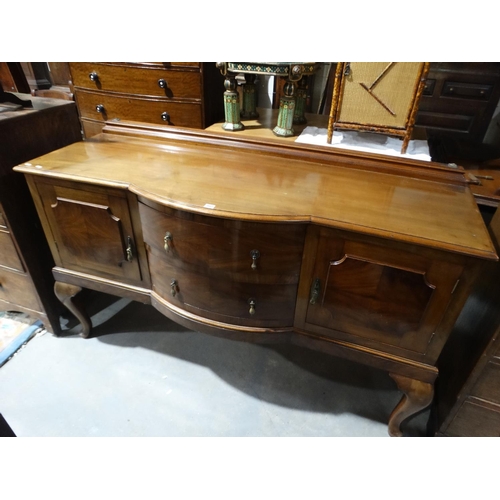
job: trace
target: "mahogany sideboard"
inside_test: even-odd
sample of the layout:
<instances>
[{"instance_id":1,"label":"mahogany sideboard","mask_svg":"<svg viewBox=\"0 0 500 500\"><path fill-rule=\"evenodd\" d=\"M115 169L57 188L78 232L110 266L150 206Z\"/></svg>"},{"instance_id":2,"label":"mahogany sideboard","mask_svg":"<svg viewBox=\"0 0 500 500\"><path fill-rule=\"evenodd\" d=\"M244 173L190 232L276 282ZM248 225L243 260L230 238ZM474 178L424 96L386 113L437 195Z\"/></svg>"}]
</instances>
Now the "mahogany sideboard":
<instances>
[{"instance_id":1,"label":"mahogany sideboard","mask_svg":"<svg viewBox=\"0 0 500 500\"><path fill-rule=\"evenodd\" d=\"M33 107L0 112L0 309L22 311L42 321L46 329L55 333L60 332L59 317L62 307L53 294L54 280L50 270L54 264L46 239L24 176L12 170L15 165L51 151L81 140L80 124L75 103L57 99L33 97L28 94L15 94L19 99L31 101Z\"/></svg>"},{"instance_id":2,"label":"mahogany sideboard","mask_svg":"<svg viewBox=\"0 0 500 500\"><path fill-rule=\"evenodd\" d=\"M235 339L264 342L289 342L370 365L388 372L404 395L388 419L389 435L402 436L401 422L430 405L438 372L436 362L483 263L499 259L461 168L387 156L335 150L324 147L283 143L177 128L125 123L120 126L106 124L104 133L14 168L26 177L56 264L53 269L56 296L81 320L84 338L91 334L91 325L85 310L72 301L83 286L149 303L171 319L194 330L225 335Z\"/></svg>"}]
</instances>

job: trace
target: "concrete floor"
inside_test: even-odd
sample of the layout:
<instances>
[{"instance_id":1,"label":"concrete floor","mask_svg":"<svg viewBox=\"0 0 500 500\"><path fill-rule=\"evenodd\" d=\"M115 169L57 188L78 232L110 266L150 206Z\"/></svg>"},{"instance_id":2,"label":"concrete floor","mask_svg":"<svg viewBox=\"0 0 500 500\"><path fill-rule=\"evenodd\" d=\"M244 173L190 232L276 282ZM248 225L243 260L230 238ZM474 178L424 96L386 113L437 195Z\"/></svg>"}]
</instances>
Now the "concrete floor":
<instances>
[{"instance_id":1,"label":"concrete floor","mask_svg":"<svg viewBox=\"0 0 500 500\"><path fill-rule=\"evenodd\" d=\"M64 336L56 337L48 333L34 338L13 358L0 369L0 411L18 437L151 436L155 437L250 436L312 436L387 437L387 418L402 395L387 374L355 363L288 345L265 346L234 341L190 331L172 322L149 306L103 295L90 308L96 338L81 339L78 325L67 330ZM428 414L427 410L409 421L402 427L407 436L424 436Z\"/></svg>"}]
</instances>

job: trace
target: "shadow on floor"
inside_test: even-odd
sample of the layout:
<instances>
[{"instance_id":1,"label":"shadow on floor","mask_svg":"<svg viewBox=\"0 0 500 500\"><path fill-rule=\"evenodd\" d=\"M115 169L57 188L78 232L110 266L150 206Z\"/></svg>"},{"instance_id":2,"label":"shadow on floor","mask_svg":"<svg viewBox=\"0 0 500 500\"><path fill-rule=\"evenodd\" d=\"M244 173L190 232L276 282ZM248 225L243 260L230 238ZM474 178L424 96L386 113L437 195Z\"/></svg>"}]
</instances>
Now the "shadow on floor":
<instances>
[{"instance_id":1,"label":"shadow on floor","mask_svg":"<svg viewBox=\"0 0 500 500\"><path fill-rule=\"evenodd\" d=\"M191 331L168 319L150 305L97 295L87 302L87 308L93 317L92 336L99 341L125 348L145 348L208 368L227 383L253 397L275 404L304 411L334 414L350 413L381 423L387 423L390 413L401 397L393 381L385 372L343 359L288 344L259 345L227 339ZM424 436L428 413L424 412L402 425L406 436ZM70 331L65 338L70 339L79 337Z\"/></svg>"}]
</instances>

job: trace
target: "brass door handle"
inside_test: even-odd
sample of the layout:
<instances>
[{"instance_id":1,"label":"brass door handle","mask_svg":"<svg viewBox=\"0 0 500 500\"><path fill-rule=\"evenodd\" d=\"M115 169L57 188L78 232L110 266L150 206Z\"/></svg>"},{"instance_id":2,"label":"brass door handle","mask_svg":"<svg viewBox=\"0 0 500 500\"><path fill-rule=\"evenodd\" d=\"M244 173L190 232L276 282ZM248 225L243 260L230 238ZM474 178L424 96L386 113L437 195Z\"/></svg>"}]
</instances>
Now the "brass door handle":
<instances>
[{"instance_id":1,"label":"brass door handle","mask_svg":"<svg viewBox=\"0 0 500 500\"><path fill-rule=\"evenodd\" d=\"M133 259L133 247L132 240L130 236L128 236L127 239L126 258L128 262L131 262Z\"/></svg>"},{"instance_id":2,"label":"brass door handle","mask_svg":"<svg viewBox=\"0 0 500 500\"><path fill-rule=\"evenodd\" d=\"M250 255L252 259L251 269L254 270L258 269L257 268L257 264L256 260L260 258L260 251L255 249L250 251Z\"/></svg>"},{"instance_id":3,"label":"brass door handle","mask_svg":"<svg viewBox=\"0 0 500 500\"><path fill-rule=\"evenodd\" d=\"M321 282L319 278L316 278L313 282L311 289L310 299L309 303L313 305L316 304L317 301L319 297L321 288Z\"/></svg>"},{"instance_id":4,"label":"brass door handle","mask_svg":"<svg viewBox=\"0 0 500 500\"><path fill-rule=\"evenodd\" d=\"M164 239L164 250L168 253L171 248L171 242L173 241L173 237L171 233L167 231L165 234Z\"/></svg>"},{"instance_id":5,"label":"brass door handle","mask_svg":"<svg viewBox=\"0 0 500 500\"><path fill-rule=\"evenodd\" d=\"M171 293L173 297L175 297L177 293L178 289L178 284L177 280L173 279L171 281L170 287L171 285Z\"/></svg>"},{"instance_id":6,"label":"brass door handle","mask_svg":"<svg viewBox=\"0 0 500 500\"><path fill-rule=\"evenodd\" d=\"M250 307L249 310L249 314L253 316L255 313L255 309L256 303L255 299L252 298L248 300L248 303Z\"/></svg>"}]
</instances>

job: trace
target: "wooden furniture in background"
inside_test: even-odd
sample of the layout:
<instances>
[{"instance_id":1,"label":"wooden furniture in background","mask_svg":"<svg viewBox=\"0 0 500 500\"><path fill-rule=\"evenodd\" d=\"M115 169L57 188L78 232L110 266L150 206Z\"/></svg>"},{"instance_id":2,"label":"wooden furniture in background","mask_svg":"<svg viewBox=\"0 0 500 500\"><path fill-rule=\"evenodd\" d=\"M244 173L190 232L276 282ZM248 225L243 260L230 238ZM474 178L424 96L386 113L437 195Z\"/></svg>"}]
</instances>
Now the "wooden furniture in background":
<instances>
[{"instance_id":1,"label":"wooden furniture in background","mask_svg":"<svg viewBox=\"0 0 500 500\"><path fill-rule=\"evenodd\" d=\"M478 144L482 142L500 98L500 63L464 63L435 62L431 64L419 106L416 122L416 126L425 128L429 137L436 137L445 136L461 141L466 141Z\"/></svg>"},{"instance_id":2,"label":"wooden furniture in background","mask_svg":"<svg viewBox=\"0 0 500 500\"><path fill-rule=\"evenodd\" d=\"M20 98L31 101L34 107L0 113L0 308L4 310L19 310L41 320L48 331L60 333L59 314L62 309L52 293L54 280L50 271L54 263L29 191L24 176L11 170L15 165L51 151L81 140L80 126L75 103L43 98L38 98L23 94L15 94Z\"/></svg>"},{"instance_id":3,"label":"wooden furniture in background","mask_svg":"<svg viewBox=\"0 0 500 500\"><path fill-rule=\"evenodd\" d=\"M348 358L387 371L405 395L389 417L389 434L401 435L401 422L431 404L437 371L436 362L482 263L498 258L461 169L406 159L302 145L168 127L107 123L102 134L15 168L26 176L55 261L56 295L81 319L84 337L92 332L87 314L72 301L83 286L149 303L170 318L191 329L226 335L234 339L264 342L286 342Z\"/></svg>"},{"instance_id":4,"label":"wooden furniture in background","mask_svg":"<svg viewBox=\"0 0 500 500\"><path fill-rule=\"evenodd\" d=\"M4 92L15 92L29 94L30 92L30 88L22 68L21 63L17 62L0 62L0 86Z\"/></svg>"},{"instance_id":5,"label":"wooden furniture in background","mask_svg":"<svg viewBox=\"0 0 500 500\"><path fill-rule=\"evenodd\" d=\"M194 128L205 128L223 118L223 78L213 63L189 62L155 63L143 62L107 63L84 62L70 64L70 68L75 96L85 137L87 138L101 132L105 121L114 121L127 120Z\"/></svg>"},{"instance_id":6,"label":"wooden furniture in background","mask_svg":"<svg viewBox=\"0 0 500 500\"><path fill-rule=\"evenodd\" d=\"M440 376L437 382L436 398L431 415L430 424L430 433L442 436L500 437L500 264L496 262L487 264L477 281L472 294L466 304L438 361ZM497 210L489 226L491 237L500 252L500 211Z\"/></svg>"},{"instance_id":7,"label":"wooden furniture in background","mask_svg":"<svg viewBox=\"0 0 500 500\"><path fill-rule=\"evenodd\" d=\"M348 129L375 132L398 136L403 138L401 153L405 153L412 134L419 102L425 83L425 79L429 69L429 63L421 63L391 62L387 63L377 62L366 63L358 62L337 63L328 129L327 142L331 144L334 129Z\"/></svg>"}]
</instances>

